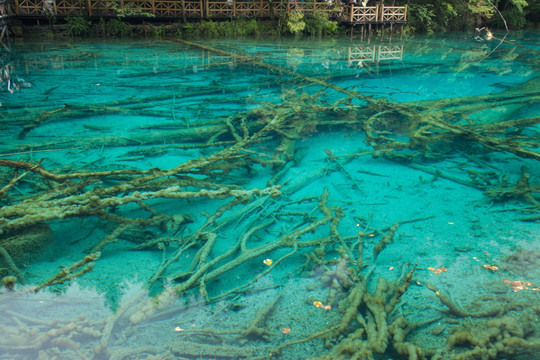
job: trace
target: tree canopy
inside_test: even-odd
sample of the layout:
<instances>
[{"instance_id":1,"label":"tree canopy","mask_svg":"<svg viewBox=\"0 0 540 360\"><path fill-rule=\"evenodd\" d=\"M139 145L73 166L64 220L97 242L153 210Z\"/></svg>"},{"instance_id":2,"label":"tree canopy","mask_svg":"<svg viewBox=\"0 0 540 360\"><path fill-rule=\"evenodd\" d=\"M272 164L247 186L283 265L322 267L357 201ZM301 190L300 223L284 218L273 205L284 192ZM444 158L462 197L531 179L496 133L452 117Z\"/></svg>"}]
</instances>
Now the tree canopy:
<instances>
[{"instance_id":1,"label":"tree canopy","mask_svg":"<svg viewBox=\"0 0 540 360\"><path fill-rule=\"evenodd\" d=\"M497 28L521 29L529 27L534 27L540 25L540 0L410 0L403 2L409 5L408 19L410 27L419 32L429 32L459 30L468 30L485 26Z\"/></svg>"}]
</instances>

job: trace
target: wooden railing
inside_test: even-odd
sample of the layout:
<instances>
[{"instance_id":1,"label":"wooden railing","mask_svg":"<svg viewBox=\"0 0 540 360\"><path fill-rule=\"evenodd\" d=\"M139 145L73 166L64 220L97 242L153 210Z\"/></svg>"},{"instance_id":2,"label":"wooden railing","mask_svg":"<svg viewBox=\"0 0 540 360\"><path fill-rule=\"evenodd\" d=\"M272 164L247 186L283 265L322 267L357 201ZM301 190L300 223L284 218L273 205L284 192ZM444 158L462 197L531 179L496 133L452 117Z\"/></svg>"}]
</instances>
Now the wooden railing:
<instances>
[{"instance_id":1,"label":"wooden railing","mask_svg":"<svg viewBox=\"0 0 540 360\"><path fill-rule=\"evenodd\" d=\"M15 8L16 12L16 15L21 16L21 15L30 16L36 16L43 15L45 9L49 9L49 5L41 1L35 0L16 0L16 4Z\"/></svg>"},{"instance_id":2,"label":"wooden railing","mask_svg":"<svg viewBox=\"0 0 540 360\"><path fill-rule=\"evenodd\" d=\"M232 17L236 14L236 1L227 2L229 1L206 1L205 14L211 14L211 17L217 18L221 18Z\"/></svg>"},{"instance_id":3,"label":"wooden railing","mask_svg":"<svg viewBox=\"0 0 540 360\"><path fill-rule=\"evenodd\" d=\"M351 5L345 9L345 17L348 22L358 24L381 23L405 23L407 16L407 5L403 6L387 6L378 4L375 6L367 7Z\"/></svg>"},{"instance_id":4,"label":"wooden railing","mask_svg":"<svg viewBox=\"0 0 540 360\"><path fill-rule=\"evenodd\" d=\"M347 18L349 22L354 23L374 23L378 21L380 13L379 10L379 5L372 7L360 7L351 5L351 6L347 8L348 13Z\"/></svg>"},{"instance_id":5,"label":"wooden railing","mask_svg":"<svg viewBox=\"0 0 540 360\"><path fill-rule=\"evenodd\" d=\"M289 8L288 11L294 10L298 10L304 13L312 13L317 11L321 12L325 12L329 13L340 8L340 5L336 3L325 1L317 1L311 2L313 1L301 2L292 2L288 1L287 3Z\"/></svg>"},{"instance_id":6,"label":"wooden railing","mask_svg":"<svg viewBox=\"0 0 540 360\"><path fill-rule=\"evenodd\" d=\"M13 0L0 0L0 19L8 18L14 15L15 15L15 11L14 2Z\"/></svg>"},{"instance_id":7,"label":"wooden railing","mask_svg":"<svg viewBox=\"0 0 540 360\"><path fill-rule=\"evenodd\" d=\"M15 16L15 11L14 4L12 0L0 0L0 42L1 42L8 37L9 32L8 28L12 21L14 14Z\"/></svg>"},{"instance_id":8,"label":"wooden railing","mask_svg":"<svg viewBox=\"0 0 540 360\"><path fill-rule=\"evenodd\" d=\"M406 22L407 6L408 5L406 5L402 7L394 6L382 6L381 11L382 21L401 22Z\"/></svg>"},{"instance_id":9,"label":"wooden railing","mask_svg":"<svg viewBox=\"0 0 540 360\"><path fill-rule=\"evenodd\" d=\"M125 8L136 9L140 13L151 14L156 17L169 18L179 18L183 17L194 18L203 18L203 4L202 0L108 0L15 0L15 7L17 16L36 17L45 16L49 14L62 17L67 16L111 17L118 16L116 8L121 9Z\"/></svg>"},{"instance_id":10,"label":"wooden railing","mask_svg":"<svg viewBox=\"0 0 540 360\"><path fill-rule=\"evenodd\" d=\"M208 18L213 19L236 18L265 18L297 10L304 13L325 12L329 14L329 18L344 22L359 24L394 22L402 23L406 22L407 6L400 7L379 5L366 7L355 5L345 5L338 1L315 0L302 2L284 0L280 1L258 0L15 0L15 11L18 16L37 17L52 15L63 17L68 16L113 17L117 16L117 9L137 9L138 13L150 14L159 18Z\"/></svg>"}]
</instances>

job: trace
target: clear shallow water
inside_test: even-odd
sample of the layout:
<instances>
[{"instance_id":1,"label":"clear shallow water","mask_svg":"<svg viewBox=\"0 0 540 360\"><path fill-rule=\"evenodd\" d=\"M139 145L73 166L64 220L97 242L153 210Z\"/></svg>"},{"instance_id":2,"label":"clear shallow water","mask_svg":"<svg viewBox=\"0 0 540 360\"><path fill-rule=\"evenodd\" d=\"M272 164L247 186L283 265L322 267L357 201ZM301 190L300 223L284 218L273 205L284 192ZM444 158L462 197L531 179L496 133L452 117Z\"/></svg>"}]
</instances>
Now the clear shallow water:
<instances>
[{"instance_id":1,"label":"clear shallow water","mask_svg":"<svg viewBox=\"0 0 540 360\"><path fill-rule=\"evenodd\" d=\"M512 34L504 40L478 41L467 33L427 39L300 41L197 41L208 48L168 41L70 42L16 42L2 56L3 66L10 64L11 94L4 81L0 97L2 207L0 213L3 276L19 277L14 292L3 287L0 297L1 329L0 358L7 359L231 359L252 358L318 359L476 359L488 353L498 359L533 359L540 350L538 312L540 248L538 242L538 119L540 113L538 85L540 34Z\"/></svg>"}]
</instances>

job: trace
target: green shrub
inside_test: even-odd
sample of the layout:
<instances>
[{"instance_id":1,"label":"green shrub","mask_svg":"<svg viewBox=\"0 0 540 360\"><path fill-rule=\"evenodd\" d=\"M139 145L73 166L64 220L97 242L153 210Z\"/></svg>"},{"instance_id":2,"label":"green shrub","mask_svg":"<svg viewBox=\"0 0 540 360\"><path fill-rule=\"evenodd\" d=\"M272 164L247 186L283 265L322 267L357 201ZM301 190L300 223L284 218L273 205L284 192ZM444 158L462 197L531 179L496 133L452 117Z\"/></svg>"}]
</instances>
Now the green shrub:
<instances>
[{"instance_id":1,"label":"green shrub","mask_svg":"<svg viewBox=\"0 0 540 360\"><path fill-rule=\"evenodd\" d=\"M89 29L90 29L91 21L86 20L83 16L77 16L75 17L66 17L67 26L67 30L70 35L75 36L84 36L88 35Z\"/></svg>"},{"instance_id":2,"label":"green shrub","mask_svg":"<svg viewBox=\"0 0 540 360\"><path fill-rule=\"evenodd\" d=\"M200 35L207 38L225 37L230 38L250 36L259 35L261 32L261 28L258 21L255 19L248 20L244 19L233 19L235 20L218 22L210 20L200 22L198 28Z\"/></svg>"},{"instance_id":3,"label":"green shrub","mask_svg":"<svg viewBox=\"0 0 540 360\"><path fill-rule=\"evenodd\" d=\"M183 37L190 36L199 36L199 28L191 23L185 23L180 25L177 29L177 36L181 38Z\"/></svg>"},{"instance_id":4,"label":"green shrub","mask_svg":"<svg viewBox=\"0 0 540 360\"><path fill-rule=\"evenodd\" d=\"M219 25L218 23L211 20L207 20L207 21L204 20L200 22L199 27L200 34L204 37L210 38L214 38L218 37L220 33L219 29Z\"/></svg>"},{"instance_id":5,"label":"green shrub","mask_svg":"<svg viewBox=\"0 0 540 360\"><path fill-rule=\"evenodd\" d=\"M245 26L245 35L250 36L259 36L261 33L261 28L258 21L256 19L252 19L246 23Z\"/></svg>"},{"instance_id":6,"label":"green shrub","mask_svg":"<svg viewBox=\"0 0 540 360\"><path fill-rule=\"evenodd\" d=\"M435 29L436 24L435 19L436 15L435 13L433 4L413 4L415 3L409 5L408 10L408 25L416 31L422 32L433 33Z\"/></svg>"},{"instance_id":7,"label":"green shrub","mask_svg":"<svg viewBox=\"0 0 540 360\"><path fill-rule=\"evenodd\" d=\"M317 36L328 35L335 34L338 29L338 24L334 21L330 21L328 17L328 13L320 11L315 11L315 12L307 16L305 22L306 24L305 29L306 33Z\"/></svg>"},{"instance_id":8,"label":"green shrub","mask_svg":"<svg viewBox=\"0 0 540 360\"><path fill-rule=\"evenodd\" d=\"M151 28L153 37L158 38L164 38L166 34L166 26L162 24L163 25L157 26L152 26Z\"/></svg>"},{"instance_id":9,"label":"green shrub","mask_svg":"<svg viewBox=\"0 0 540 360\"><path fill-rule=\"evenodd\" d=\"M525 27L527 23L525 13L521 10L515 7L511 8L511 9L503 11L502 14L507 23L508 27L514 29L521 29ZM504 23L500 17L496 17L493 22L495 26L500 28L504 28Z\"/></svg>"},{"instance_id":10,"label":"green shrub","mask_svg":"<svg viewBox=\"0 0 540 360\"><path fill-rule=\"evenodd\" d=\"M182 30L183 31L187 33L194 33L196 29L196 27L191 23L187 23L183 25Z\"/></svg>"},{"instance_id":11,"label":"green shrub","mask_svg":"<svg viewBox=\"0 0 540 360\"><path fill-rule=\"evenodd\" d=\"M101 36L105 36L106 32L106 24L104 19L102 18L104 17L100 17L99 21L97 25L97 33L103 35Z\"/></svg>"},{"instance_id":12,"label":"green shrub","mask_svg":"<svg viewBox=\"0 0 540 360\"><path fill-rule=\"evenodd\" d=\"M304 19L304 14L300 11L296 10L292 10L294 11L291 11L288 17L286 22L288 30L293 34L297 34L301 32L305 29L306 25L306 22L302 19Z\"/></svg>"},{"instance_id":13,"label":"green shrub","mask_svg":"<svg viewBox=\"0 0 540 360\"><path fill-rule=\"evenodd\" d=\"M132 3L124 3L122 7L119 2L110 2L107 4L116 14L118 19L122 19L126 17L137 16L143 16L151 18L155 17L154 13L144 12L140 6L136 6Z\"/></svg>"},{"instance_id":14,"label":"green shrub","mask_svg":"<svg viewBox=\"0 0 540 360\"><path fill-rule=\"evenodd\" d=\"M236 25L238 25L241 21L235 20L233 21L228 21L220 22L218 28L218 32L220 37L230 38L235 37L239 37L243 36L241 27Z\"/></svg>"},{"instance_id":15,"label":"green shrub","mask_svg":"<svg viewBox=\"0 0 540 360\"><path fill-rule=\"evenodd\" d=\"M118 19L111 19L105 23L105 35L109 37L113 36L117 36L124 37L131 34L132 30L132 28L126 23Z\"/></svg>"},{"instance_id":16,"label":"green shrub","mask_svg":"<svg viewBox=\"0 0 540 360\"><path fill-rule=\"evenodd\" d=\"M528 26L537 28L540 27L540 1L536 0L538 1L530 1L530 3L528 7L524 10L525 12L526 19L528 23Z\"/></svg>"}]
</instances>

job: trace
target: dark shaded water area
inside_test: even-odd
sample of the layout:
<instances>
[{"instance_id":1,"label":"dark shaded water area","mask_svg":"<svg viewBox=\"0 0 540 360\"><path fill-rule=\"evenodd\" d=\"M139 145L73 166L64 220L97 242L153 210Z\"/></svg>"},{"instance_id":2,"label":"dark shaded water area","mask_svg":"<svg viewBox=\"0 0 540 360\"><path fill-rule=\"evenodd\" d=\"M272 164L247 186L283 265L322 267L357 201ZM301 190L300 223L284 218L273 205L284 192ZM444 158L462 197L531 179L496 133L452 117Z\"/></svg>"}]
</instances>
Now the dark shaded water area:
<instances>
[{"instance_id":1,"label":"dark shaded water area","mask_svg":"<svg viewBox=\"0 0 540 360\"><path fill-rule=\"evenodd\" d=\"M18 40L6 45L1 52L0 131L0 359L539 359L540 347L540 229L540 151L540 32L497 34L491 40L464 33L424 38L301 40L94 41L54 40Z\"/></svg>"}]
</instances>

